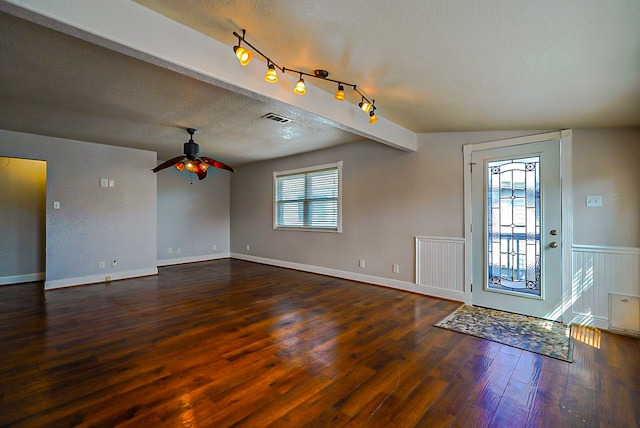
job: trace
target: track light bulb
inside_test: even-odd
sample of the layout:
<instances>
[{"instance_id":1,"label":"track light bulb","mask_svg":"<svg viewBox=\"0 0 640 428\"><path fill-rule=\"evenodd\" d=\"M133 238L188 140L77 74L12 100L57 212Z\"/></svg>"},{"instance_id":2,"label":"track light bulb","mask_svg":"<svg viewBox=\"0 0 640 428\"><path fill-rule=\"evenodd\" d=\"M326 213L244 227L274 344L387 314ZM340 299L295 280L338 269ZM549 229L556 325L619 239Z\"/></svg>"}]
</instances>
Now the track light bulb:
<instances>
[{"instance_id":1,"label":"track light bulb","mask_svg":"<svg viewBox=\"0 0 640 428\"><path fill-rule=\"evenodd\" d=\"M378 119L375 115L375 114L374 110L371 110L369 114L369 123L372 124L376 123L378 120Z\"/></svg>"},{"instance_id":2,"label":"track light bulb","mask_svg":"<svg viewBox=\"0 0 640 428\"><path fill-rule=\"evenodd\" d=\"M302 77L302 75L299 80L296 84L294 88L294 93L298 94L299 95L304 95L306 92L306 88L305 83Z\"/></svg>"},{"instance_id":3,"label":"track light bulb","mask_svg":"<svg viewBox=\"0 0 640 428\"><path fill-rule=\"evenodd\" d=\"M239 61L242 66L245 66L249 64L252 58L252 52L240 46L234 46L234 51Z\"/></svg>"},{"instance_id":4,"label":"track light bulb","mask_svg":"<svg viewBox=\"0 0 640 428\"><path fill-rule=\"evenodd\" d=\"M359 103L360 108L366 113L368 113L371 111L372 105L372 104L367 101L366 102L363 98L362 102Z\"/></svg>"},{"instance_id":5,"label":"track light bulb","mask_svg":"<svg viewBox=\"0 0 640 428\"><path fill-rule=\"evenodd\" d=\"M278 78L276 72L275 66L271 63L268 67L264 80L271 83L276 83L278 82Z\"/></svg>"},{"instance_id":6,"label":"track light bulb","mask_svg":"<svg viewBox=\"0 0 640 428\"><path fill-rule=\"evenodd\" d=\"M334 97L336 100L343 101L345 100L344 88L342 84L339 84L338 87L337 91L335 93Z\"/></svg>"}]
</instances>

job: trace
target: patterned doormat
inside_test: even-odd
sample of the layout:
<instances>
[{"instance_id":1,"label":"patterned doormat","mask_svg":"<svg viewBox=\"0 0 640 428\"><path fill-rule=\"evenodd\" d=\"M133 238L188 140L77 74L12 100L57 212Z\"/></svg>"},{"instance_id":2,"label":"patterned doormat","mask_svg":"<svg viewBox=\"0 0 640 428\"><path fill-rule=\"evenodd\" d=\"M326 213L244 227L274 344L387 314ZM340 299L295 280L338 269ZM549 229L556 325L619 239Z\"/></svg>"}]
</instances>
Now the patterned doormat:
<instances>
[{"instance_id":1,"label":"patterned doormat","mask_svg":"<svg viewBox=\"0 0 640 428\"><path fill-rule=\"evenodd\" d=\"M573 340L570 334L570 327L566 326L561 323L533 317L505 312L476 306L463 305L434 326L478 337L565 361L572 362L573 346Z\"/></svg>"}]
</instances>

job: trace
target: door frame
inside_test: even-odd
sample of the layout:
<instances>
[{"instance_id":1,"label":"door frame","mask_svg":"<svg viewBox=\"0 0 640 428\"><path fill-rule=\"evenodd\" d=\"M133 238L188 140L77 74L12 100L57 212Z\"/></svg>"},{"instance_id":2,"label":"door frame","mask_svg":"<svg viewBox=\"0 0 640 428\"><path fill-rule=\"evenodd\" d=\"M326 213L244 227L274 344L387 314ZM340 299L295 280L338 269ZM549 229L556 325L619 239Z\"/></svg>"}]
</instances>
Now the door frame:
<instances>
[{"instance_id":1,"label":"door frame","mask_svg":"<svg viewBox=\"0 0 640 428\"><path fill-rule=\"evenodd\" d=\"M562 225L561 230L562 244L561 249L562 263L561 286L562 303L560 309L562 313L560 318L564 324L569 324L571 320L571 286L573 233L572 174L572 129L564 130L494 141L463 145L464 168L464 218L465 226L464 230L465 248L464 295L464 304L472 305L473 263L472 202L472 178L471 174L472 164L471 155L475 151L506 147L551 140L560 140L560 181L562 199L561 204L561 217ZM478 234L479 239L483 239L482 234Z\"/></svg>"}]
</instances>

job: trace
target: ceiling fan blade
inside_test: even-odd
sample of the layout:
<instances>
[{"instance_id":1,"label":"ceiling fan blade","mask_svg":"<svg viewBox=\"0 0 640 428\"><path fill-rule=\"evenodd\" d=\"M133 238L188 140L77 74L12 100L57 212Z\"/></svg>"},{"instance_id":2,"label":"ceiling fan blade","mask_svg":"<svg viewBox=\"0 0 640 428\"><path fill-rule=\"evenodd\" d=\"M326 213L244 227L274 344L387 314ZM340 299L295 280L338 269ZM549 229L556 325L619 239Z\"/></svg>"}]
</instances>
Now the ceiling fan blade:
<instances>
[{"instance_id":1,"label":"ceiling fan blade","mask_svg":"<svg viewBox=\"0 0 640 428\"><path fill-rule=\"evenodd\" d=\"M236 171L231 167L219 161L206 157L200 157L201 159L211 166L215 167L216 168L224 169L228 170L232 172Z\"/></svg>"},{"instance_id":2,"label":"ceiling fan blade","mask_svg":"<svg viewBox=\"0 0 640 428\"><path fill-rule=\"evenodd\" d=\"M157 172L164 169L172 166L183 160L185 156L181 154L181 156L176 157L164 162L152 169L153 172Z\"/></svg>"},{"instance_id":3,"label":"ceiling fan blade","mask_svg":"<svg viewBox=\"0 0 640 428\"><path fill-rule=\"evenodd\" d=\"M206 170L202 171L203 170L199 169L195 172L198 177L199 180L203 180L206 176L207 175L207 171Z\"/></svg>"}]
</instances>

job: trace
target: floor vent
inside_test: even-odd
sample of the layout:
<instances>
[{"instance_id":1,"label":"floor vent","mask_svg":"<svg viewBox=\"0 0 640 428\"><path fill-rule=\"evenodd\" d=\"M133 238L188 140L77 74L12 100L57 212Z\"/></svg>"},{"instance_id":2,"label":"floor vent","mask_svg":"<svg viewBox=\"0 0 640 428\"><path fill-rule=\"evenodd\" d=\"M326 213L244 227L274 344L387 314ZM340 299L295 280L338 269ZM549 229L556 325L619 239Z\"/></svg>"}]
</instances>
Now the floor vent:
<instances>
[{"instance_id":1,"label":"floor vent","mask_svg":"<svg viewBox=\"0 0 640 428\"><path fill-rule=\"evenodd\" d=\"M273 113L269 113L265 115L262 117L279 123L287 123L291 121L292 119Z\"/></svg>"},{"instance_id":2,"label":"floor vent","mask_svg":"<svg viewBox=\"0 0 640 428\"><path fill-rule=\"evenodd\" d=\"M609 325L611 329L624 331L635 334L640 334L640 296L634 296L626 295L610 292L609 297L610 308L609 313Z\"/></svg>"}]
</instances>

